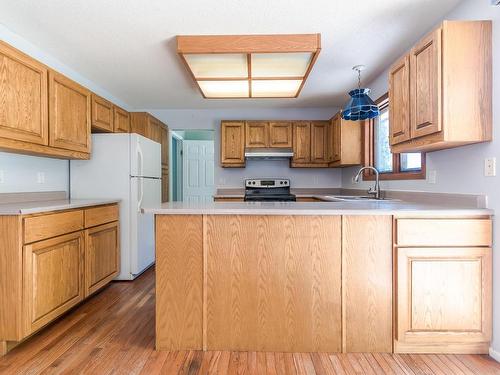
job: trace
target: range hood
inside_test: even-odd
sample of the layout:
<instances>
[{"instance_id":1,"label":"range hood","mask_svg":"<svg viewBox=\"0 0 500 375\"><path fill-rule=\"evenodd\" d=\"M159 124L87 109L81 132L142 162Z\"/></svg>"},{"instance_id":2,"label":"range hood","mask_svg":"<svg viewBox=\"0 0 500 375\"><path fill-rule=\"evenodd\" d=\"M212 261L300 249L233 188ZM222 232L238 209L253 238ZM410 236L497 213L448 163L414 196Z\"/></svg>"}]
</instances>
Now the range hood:
<instances>
[{"instance_id":1,"label":"range hood","mask_svg":"<svg viewBox=\"0 0 500 375\"><path fill-rule=\"evenodd\" d=\"M279 160L283 160L292 158L294 154L292 148L245 148L245 159L257 159L264 160L262 159Z\"/></svg>"}]
</instances>

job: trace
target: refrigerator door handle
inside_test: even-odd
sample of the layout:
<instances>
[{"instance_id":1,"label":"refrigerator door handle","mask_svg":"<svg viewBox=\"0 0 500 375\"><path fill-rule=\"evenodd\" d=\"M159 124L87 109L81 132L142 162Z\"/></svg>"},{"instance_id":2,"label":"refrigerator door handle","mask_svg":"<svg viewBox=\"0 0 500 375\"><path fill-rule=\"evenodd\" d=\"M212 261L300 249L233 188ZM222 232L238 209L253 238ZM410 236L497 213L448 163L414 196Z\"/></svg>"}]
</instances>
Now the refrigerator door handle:
<instances>
[{"instance_id":1,"label":"refrigerator door handle","mask_svg":"<svg viewBox=\"0 0 500 375\"><path fill-rule=\"evenodd\" d=\"M144 196L144 180L143 178L139 178L138 188L138 204L137 209L140 214L141 212L141 208Z\"/></svg>"},{"instance_id":2,"label":"refrigerator door handle","mask_svg":"<svg viewBox=\"0 0 500 375\"><path fill-rule=\"evenodd\" d=\"M137 148L138 164L139 168L138 172L138 176L143 176L144 166L144 158L142 150L139 141L137 144Z\"/></svg>"}]
</instances>

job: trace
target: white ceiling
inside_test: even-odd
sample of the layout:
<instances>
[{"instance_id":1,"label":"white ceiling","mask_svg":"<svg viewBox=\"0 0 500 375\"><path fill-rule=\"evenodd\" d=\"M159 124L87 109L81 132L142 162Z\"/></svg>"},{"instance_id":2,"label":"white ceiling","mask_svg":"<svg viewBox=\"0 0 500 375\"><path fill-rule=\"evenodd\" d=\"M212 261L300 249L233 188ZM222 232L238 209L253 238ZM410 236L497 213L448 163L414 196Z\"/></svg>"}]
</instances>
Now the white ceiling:
<instances>
[{"instance_id":1,"label":"white ceiling","mask_svg":"<svg viewBox=\"0 0 500 375\"><path fill-rule=\"evenodd\" d=\"M62 62L136 109L222 108L305 107L339 107L347 100L347 93L356 83L356 77L350 68L358 63L367 65L364 81L368 82L378 75L421 36L462 0L203 0L0 0L0 23ZM225 100L207 100L202 97L176 54L175 34L267 34L271 33L322 33L322 50L299 98L264 100L247 99Z\"/></svg>"}]
</instances>

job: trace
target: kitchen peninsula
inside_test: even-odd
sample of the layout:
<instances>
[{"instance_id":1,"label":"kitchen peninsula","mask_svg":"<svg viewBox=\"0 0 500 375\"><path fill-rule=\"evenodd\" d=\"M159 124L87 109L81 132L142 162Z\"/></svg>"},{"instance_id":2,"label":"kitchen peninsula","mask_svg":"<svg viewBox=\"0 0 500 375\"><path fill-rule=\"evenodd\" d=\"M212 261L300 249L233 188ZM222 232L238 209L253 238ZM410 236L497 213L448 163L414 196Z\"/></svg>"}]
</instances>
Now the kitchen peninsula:
<instances>
[{"instance_id":1,"label":"kitchen peninsula","mask_svg":"<svg viewBox=\"0 0 500 375\"><path fill-rule=\"evenodd\" d=\"M365 202L282 202L278 203L250 202L197 203L175 202L144 209L156 215L156 350L221 350L244 351L312 352L487 353L491 336L491 245L492 241L491 210L478 208L384 200Z\"/></svg>"}]
</instances>

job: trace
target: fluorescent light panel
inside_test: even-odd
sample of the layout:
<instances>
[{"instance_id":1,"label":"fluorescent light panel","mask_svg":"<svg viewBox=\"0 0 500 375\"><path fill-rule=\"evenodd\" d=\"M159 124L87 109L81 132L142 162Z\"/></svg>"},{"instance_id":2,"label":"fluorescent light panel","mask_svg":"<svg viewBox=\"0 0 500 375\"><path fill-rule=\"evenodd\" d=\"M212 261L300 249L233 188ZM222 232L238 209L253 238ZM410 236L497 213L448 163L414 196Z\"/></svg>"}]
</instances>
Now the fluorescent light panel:
<instances>
[{"instance_id":1,"label":"fluorescent light panel","mask_svg":"<svg viewBox=\"0 0 500 375\"><path fill-rule=\"evenodd\" d=\"M286 80L251 80L252 93L252 97L257 98L264 98L295 97L297 94L303 80Z\"/></svg>"},{"instance_id":2,"label":"fluorescent light panel","mask_svg":"<svg viewBox=\"0 0 500 375\"><path fill-rule=\"evenodd\" d=\"M248 69L247 54L186 54L184 57L195 78L247 78L248 76Z\"/></svg>"},{"instance_id":3,"label":"fluorescent light panel","mask_svg":"<svg viewBox=\"0 0 500 375\"><path fill-rule=\"evenodd\" d=\"M228 80L226 81L198 81L199 86L203 93L206 98L249 98L249 82L246 80Z\"/></svg>"},{"instance_id":4,"label":"fluorescent light panel","mask_svg":"<svg viewBox=\"0 0 500 375\"><path fill-rule=\"evenodd\" d=\"M271 77L275 78L288 77L304 77L306 74L312 59L312 53L260 53L251 55L251 71L252 77L259 78L266 78Z\"/></svg>"},{"instance_id":5,"label":"fluorescent light panel","mask_svg":"<svg viewBox=\"0 0 500 375\"><path fill-rule=\"evenodd\" d=\"M205 98L284 98L297 97L320 49L320 34L290 34L286 35L207 36L177 36L178 52L184 59L187 65Z\"/></svg>"}]
</instances>

